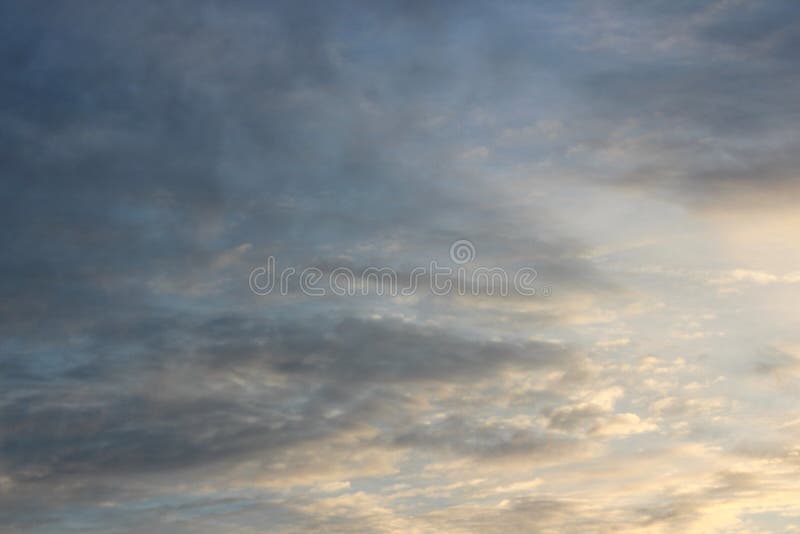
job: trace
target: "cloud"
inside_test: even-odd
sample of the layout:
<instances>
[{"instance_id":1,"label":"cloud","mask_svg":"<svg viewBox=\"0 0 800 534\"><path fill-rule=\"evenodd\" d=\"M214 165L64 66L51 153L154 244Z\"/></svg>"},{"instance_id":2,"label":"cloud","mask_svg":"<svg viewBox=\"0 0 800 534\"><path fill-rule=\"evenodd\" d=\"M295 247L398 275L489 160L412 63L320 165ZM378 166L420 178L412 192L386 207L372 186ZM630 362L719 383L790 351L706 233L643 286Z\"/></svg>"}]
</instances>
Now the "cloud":
<instances>
[{"instance_id":1,"label":"cloud","mask_svg":"<svg viewBox=\"0 0 800 534\"><path fill-rule=\"evenodd\" d=\"M470 456L483 461L498 461L517 458L532 461L541 460L545 461L562 460L582 451L583 445L576 441L550 434L538 432L534 429L508 424L471 421L462 416L449 416L443 419L414 426L396 436L393 441L396 445L421 450L445 451Z\"/></svg>"},{"instance_id":2,"label":"cloud","mask_svg":"<svg viewBox=\"0 0 800 534\"><path fill-rule=\"evenodd\" d=\"M5 431L0 435L1 469L10 485L5 497L13 502L34 502L37 491L50 496L49 487L74 488L53 501L52 514L60 499L94 501L100 495L121 499L127 492L168 491L176 484L169 479L221 481L224 473L235 474L240 483L279 488L394 471L401 457L397 451L428 450L434 454L489 458L512 456L542 457L553 462L581 446L561 437L538 436L535 430L519 430L510 437L505 426L479 423L469 416L456 416L433 427L421 426L419 401L411 394L428 384L456 385L490 378L509 369L546 373L580 364L575 355L559 344L536 342L517 344L461 338L436 328L389 320L347 319L333 323L320 320L312 332L299 323L263 324L236 315L199 322L181 321L104 329L101 346L128 347L136 357L129 359L99 357L79 367L66 369L57 386L41 381L8 382L18 393L0 407L0 420ZM121 476L142 480L126 489L117 481ZM146 480L160 481L158 490Z\"/></svg>"},{"instance_id":3,"label":"cloud","mask_svg":"<svg viewBox=\"0 0 800 534\"><path fill-rule=\"evenodd\" d=\"M0 1L0 158L4 163L0 203L0 521L13 532L257 532L262 531L465 532L762 529L792 521L796 454L785 438L795 430L792 397L763 378L790 384L796 375L796 267L791 265L797 161L797 5L793 2L628 2L452 3L172 2L127 6L56 2L45 7ZM393 267L406 280L414 267L448 259L449 245L464 238L476 245L475 267L535 268L548 295L313 298L300 294L256 296L247 288L248 273L273 254L284 267ZM732 252L723 238L742 234ZM754 432L763 440L751 446L744 437Z\"/></svg>"},{"instance_id":4,"label":"cloud","mask_svg":"<svg viewBox=\"0 0 800 534\"><path fill-rule=\"evenodd\" d=\"M787 53L797 47L797 35L791 22L800 16L796 5L789 2L742 4L721 2L692 6L685 4L670 10L656 4L632 7L625 2L604 2L587 7L594 16L580 27L590 46L587 52L598 59L596 68L584 72L583 96L594 105L584 122L601 127L597 136L586 134L598 147L589 151L595 158L613 149L620 158L609 166L608 178L624 186L672 197L681 202L701 208L758 206L760 210L781 202L781 197L797 189L793 117L799 110L787 90L796 80L796 54Z\"/></svg>"}]
</instances>

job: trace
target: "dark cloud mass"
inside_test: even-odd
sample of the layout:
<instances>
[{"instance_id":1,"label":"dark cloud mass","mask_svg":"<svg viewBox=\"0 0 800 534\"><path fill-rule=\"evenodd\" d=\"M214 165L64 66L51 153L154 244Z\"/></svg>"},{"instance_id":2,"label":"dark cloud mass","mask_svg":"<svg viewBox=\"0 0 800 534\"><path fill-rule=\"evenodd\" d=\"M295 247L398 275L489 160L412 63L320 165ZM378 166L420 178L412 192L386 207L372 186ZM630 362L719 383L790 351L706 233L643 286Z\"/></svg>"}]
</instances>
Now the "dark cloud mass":
<instances>
[{"instance_id":1,"label":"dark cloud mass","mask_svg":"<svg viewBox=\"0 0 800 534\"><path fill-rule=\"evenodd\" d=\"M730 380L757 382L776 377L786 386L794 379L798 360L786 322L751 326L752 335L732 349L752 283L764 288L797 282L793 268L777 274L732 266L728 278L715 277L724 259L698 267L690 280L705 296L687 297L670 286L644 287L629 272L687 276L688 269L650 265L684 254L686 266L701 263L673 240L691 234L708 211L741 212L789 206L798 191L800 4L788 1L602 2L183 2L4 2L0 2L0 526L2 532L587 532L773 528L789 510L787 474L729 471L726 460L765 456L742 452L743 433L722 410L783 405L744 397ZM414 267L448 259L449 244L466 237L477 246L477 265L534 266L546 295L309 297L292 285L287 295L256 296L248 288L248 274L273 254L284 268L393 266L406 281ZM738 355L752 345L779 347L752 357L739 379L703 366L720 353ZM776 463L794 470L791 421L765 431ZM668 487L640 479L641 466L620 463L634 451L670 476ZM743 299L717 315L713 303L735 294ZM650 203L631 222L631 194ZM774 506L746 501L759 490ZM654 438L670 452L647 454Z\"/></svg>"}]
</instances>

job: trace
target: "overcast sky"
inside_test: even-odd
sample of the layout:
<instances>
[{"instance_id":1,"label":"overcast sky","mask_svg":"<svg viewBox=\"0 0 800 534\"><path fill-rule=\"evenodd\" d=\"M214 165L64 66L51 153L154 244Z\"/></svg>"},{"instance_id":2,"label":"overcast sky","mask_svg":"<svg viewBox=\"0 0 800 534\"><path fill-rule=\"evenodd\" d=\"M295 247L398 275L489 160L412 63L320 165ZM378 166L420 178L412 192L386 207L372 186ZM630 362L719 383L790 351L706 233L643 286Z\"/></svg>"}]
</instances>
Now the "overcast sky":
<instances>
[{"instance_id":1,"label":"overcast sky","mask_svg":"<svg viewBox=\"0 0 800 534\"><path fill-rule=\"evenodd\" d=\"M104 1L3 2L0 11L0 531L17 533L384 533L799 532L800 518L800 175L800 3L793 0L456 2ZM391 268L406 282L416 267L535 269L535 294L433 294L427 273L413 295L308 295L295 280L284 292L254 294L248 281L271 255L281 270ZM466 264L450 253L457 240L472 247Z\"/></svg>"}]
</instances>

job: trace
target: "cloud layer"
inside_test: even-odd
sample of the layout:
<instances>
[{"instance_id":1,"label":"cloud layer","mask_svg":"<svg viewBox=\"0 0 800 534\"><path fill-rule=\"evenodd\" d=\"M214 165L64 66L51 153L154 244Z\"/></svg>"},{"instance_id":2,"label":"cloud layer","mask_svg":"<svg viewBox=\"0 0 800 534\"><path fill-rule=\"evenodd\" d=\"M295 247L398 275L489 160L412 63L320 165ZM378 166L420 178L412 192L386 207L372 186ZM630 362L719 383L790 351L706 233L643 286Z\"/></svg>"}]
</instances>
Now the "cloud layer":
<instances>
[{"instance_id":1,"label":"cloud layer","mask_svg":"<svg viewBox=\"0 0 800 534\"><path fill-rule=\"evenodd\" d=\"M797 301L797 222L792 203L798 191L798 58L800 6L791 1L607 2L446 2L142 2L131 4L0 2L0 158L3 162L0 205L0 526L8 532L792 532L798 516ZM538 295L362 296L253 295L247 276L270 255L294 269L388 266L405 276L434 260L453 267L448 247L465 238L477 247L472 267L536 268Z\"/></svg>"}]
</instances>

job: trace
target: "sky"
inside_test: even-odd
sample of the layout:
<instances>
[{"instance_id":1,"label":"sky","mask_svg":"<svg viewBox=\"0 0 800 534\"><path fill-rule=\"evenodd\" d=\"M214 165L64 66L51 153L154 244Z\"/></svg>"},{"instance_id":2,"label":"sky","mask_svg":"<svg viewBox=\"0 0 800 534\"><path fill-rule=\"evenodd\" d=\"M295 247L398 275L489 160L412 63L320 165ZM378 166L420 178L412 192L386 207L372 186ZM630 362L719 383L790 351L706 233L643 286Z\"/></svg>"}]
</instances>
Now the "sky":
<instances>
[{"instance_id":1,"label":"sky","mask_svg":"<svg viewBox=\"0 0 800 534\"><path fill-rule=\"evenodd\" d=\"M30 2L2 0L0 15L0 531L12 533L606 533L800 533L800 210L800 3L788 0L401 1L367 2L246 1ZM377 291L380 280L364 278L368 269L391 271L400 285L419 281L413 292ZM508 275L511 291L490 291L491 277L459 283L478 268ZM354 273L357 291L343 295L329 287L335 272ZM293 277L272 292L252 283L277 272ZM432 288L432 264L444 269L449 292ZM514 273L532 273L523 292Z\"/></svg>"}]
</instances>

